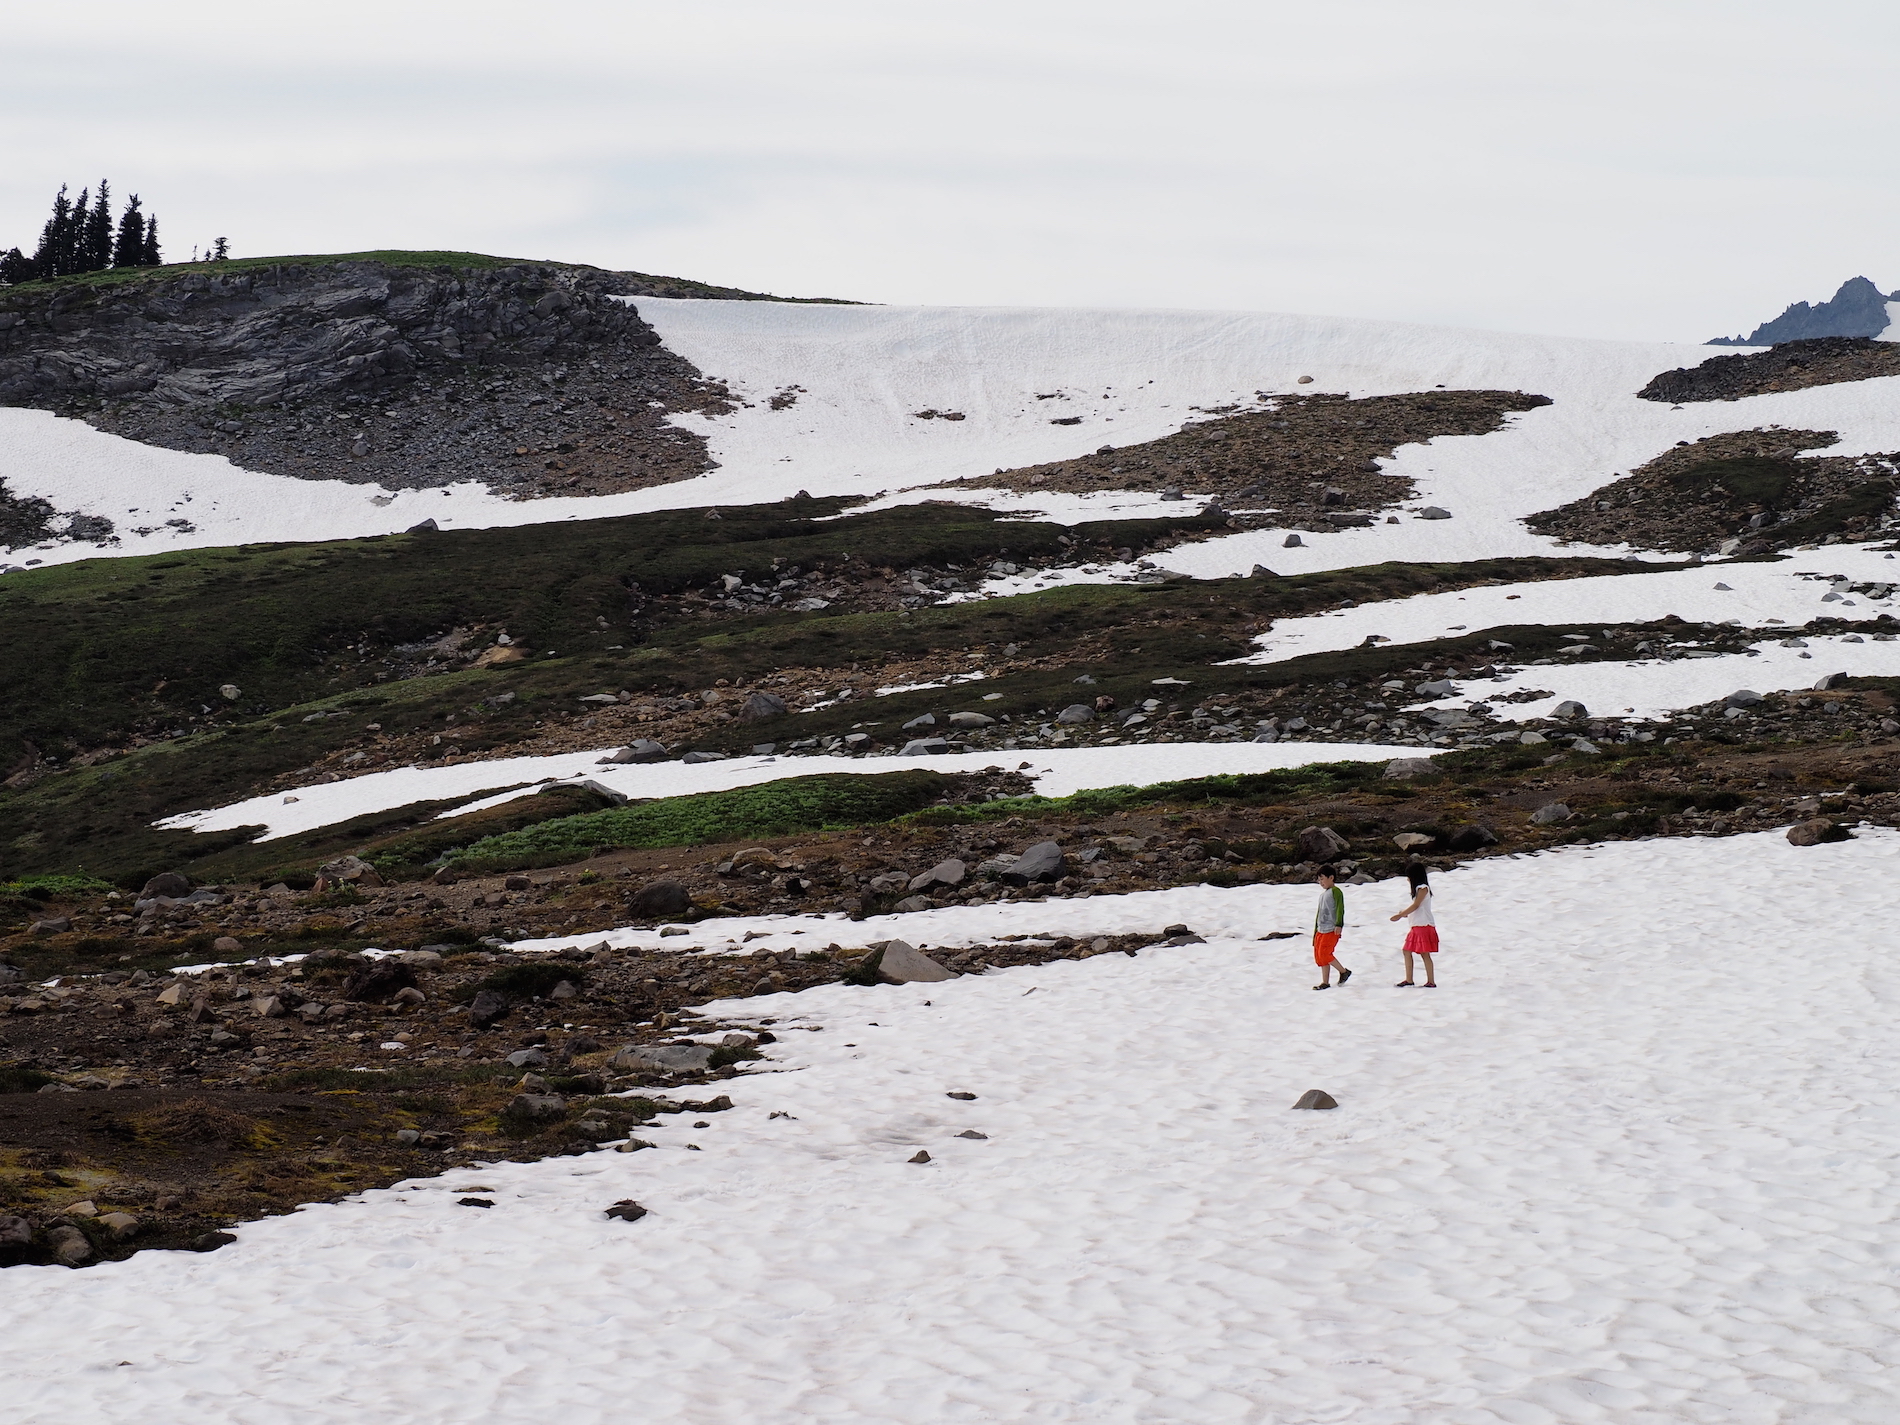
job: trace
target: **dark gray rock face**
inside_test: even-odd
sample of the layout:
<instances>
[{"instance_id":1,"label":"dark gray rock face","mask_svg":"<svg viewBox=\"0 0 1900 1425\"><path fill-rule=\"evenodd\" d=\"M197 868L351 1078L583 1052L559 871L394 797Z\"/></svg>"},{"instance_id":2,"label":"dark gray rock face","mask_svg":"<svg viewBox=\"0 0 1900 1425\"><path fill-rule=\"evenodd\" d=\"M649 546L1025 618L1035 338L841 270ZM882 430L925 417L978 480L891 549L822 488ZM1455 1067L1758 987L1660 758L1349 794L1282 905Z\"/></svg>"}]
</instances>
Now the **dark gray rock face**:
<instances>
[{"instance_id":1,"label":"dark gray rock face","mask_svg":"<svg viewBox=\"0 0 1900 1425\"><path fill-rule=\"evenodd\" d=\"M656 333L621 296L655 292L655 279L552 264L435 268L366 261L288 260L280 265L239 271L156 270L150 277L118 285L31 285L0 293L0 402L80 417L103 430L166 448L224 455L243 467L283 475L422 488L473 477L522 496L638 489L696 475L711 467L702 439L663 424L669 410L727 410L725 388L704 381L690 363L660 347Z\"/></svg>"},{"instance_id":2,"label":"dark gray rock face","mask_svg":"<svg viewBox=\"0 0 1900 1425\"><path fill-rule=\"evenodd\" d=\"M1778 318L1758 326L1750 335L1714 339L1705 344L1723 346L1769 346L1785 342L1825 337L1875 337L1888 328L1887 297L1866 277L1856 277L1843 283L1831 300L1813 306L1804 301L1790 304Z\"/></svg>"},{"instance_id":3,"label":"dark gray rock face","mask_svg":"<svg viewBox=\"0 0 1900 1425\"><path fill-rule=\"evenodd\" d=\"M1058 843L1050 841L1032 845L1007 869L1002 872L1002 879L1011 885L1022 886L1035 882L1055 881L1063 872L1066 865L1064 855Z\"/></svg>"}]
</instances>

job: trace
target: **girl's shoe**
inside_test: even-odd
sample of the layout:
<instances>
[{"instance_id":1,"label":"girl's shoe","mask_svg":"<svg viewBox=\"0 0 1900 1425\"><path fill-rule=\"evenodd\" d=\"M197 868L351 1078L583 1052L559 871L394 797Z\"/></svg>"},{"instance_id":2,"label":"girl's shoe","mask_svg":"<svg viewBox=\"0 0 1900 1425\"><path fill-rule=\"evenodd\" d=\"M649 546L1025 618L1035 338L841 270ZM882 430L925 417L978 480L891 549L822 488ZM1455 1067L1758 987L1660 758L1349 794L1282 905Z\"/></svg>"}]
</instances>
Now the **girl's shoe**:
<instances>
[{"instance_id":1,"label":"girl's shoe","mask_svg":"<svg viewBox=\"0 0 1900 1425\"><path fill-rule=\"evenodd\" d=\"M1410 980L1405 981L1397 982L1394 987L1414 987L1414 982Z\"/></svg>"},{"instance_id":2,"label":"girl's shoe","mask_svg":"<svg viewBox=\"0 0 1900 1425\"><path fill-rule=\"evenodd\" d=\"M1431 988L1436 988L1438 987L1435 982L1428 982L1422 987Z\"/></svg>"},{"instance_id":3,"label":"girl's shoe","mask_svg":"<svg viewBox=\"0 0 1900 1425\"><path fill-rule=\"evenodd\" d=\"M1323 983L1312 987L1313 990L1317 991L1328 990L1331 986L1327 983Z\"/></svg>"}]
</instances>

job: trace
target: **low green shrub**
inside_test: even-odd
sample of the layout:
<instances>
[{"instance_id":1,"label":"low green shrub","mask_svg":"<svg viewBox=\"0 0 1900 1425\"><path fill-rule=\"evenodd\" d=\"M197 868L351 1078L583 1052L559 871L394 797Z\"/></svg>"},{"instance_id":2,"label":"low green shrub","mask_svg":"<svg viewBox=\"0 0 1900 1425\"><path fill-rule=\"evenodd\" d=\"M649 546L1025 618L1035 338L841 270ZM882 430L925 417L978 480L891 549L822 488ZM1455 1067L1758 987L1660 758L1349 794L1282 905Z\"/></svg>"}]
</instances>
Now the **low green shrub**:
<instances>
[{"instance_id":1,"label":"low green shrub","mask_svg":"<svg viewBox=\"0 0 1900 1425\"><path fill-rule=\"evenodd\" d=\"M923 769L868 775L834 773L780 780L721 792L669 798L549 821L477 842L449 860L458 871L489 872L581 860L602 847L659 847L708 844L886 822L922 808L943 794L947 784L943 775Z\"/></svg>"}]
</instances>

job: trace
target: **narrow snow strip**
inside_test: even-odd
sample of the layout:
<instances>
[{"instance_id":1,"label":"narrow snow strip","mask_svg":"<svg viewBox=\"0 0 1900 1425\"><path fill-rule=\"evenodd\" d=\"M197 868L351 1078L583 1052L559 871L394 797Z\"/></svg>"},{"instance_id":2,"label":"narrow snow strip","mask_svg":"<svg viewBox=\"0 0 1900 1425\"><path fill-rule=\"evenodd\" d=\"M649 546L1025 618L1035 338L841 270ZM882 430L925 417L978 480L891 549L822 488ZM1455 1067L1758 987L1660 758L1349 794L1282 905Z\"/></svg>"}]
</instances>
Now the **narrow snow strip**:
<instances>
[{"instance_id":1,"label":"narrow snow strip","mask_svg":"<svg viewBox=\"0 0 1900 1425\"><path fill-rule=\"evenodd\" d=\"M1669 661L1606 661L1524 668L1500 682L1458 682L1458 696L1406 705L1410 708L1466 706L1472 698L1494 698L1523 690L1551 690L1551 697L1520 703L1494 702L1490 712L1501 721L1520 722L1549 716L1559 701L1580 700L1592 715L1625 717L1634 720L1665 720L1680 710L1712 702L1744 689L1763 694L1811 689L1825 673L1889 677L1900 675L1900 642L1851 641L1854 637L1805 637L1806 649L1788 648L1771 641L1755 645L1755 655L1737 654Z\"/></svg>"},{"instance_id":2,"label":"narrow snow strip","mask_svg":"<svg viewBox=\"0 0 1900 1425\"><path fill-rule=\"evenodd\" d=\"M1681 570L1526 582L1365 603L1312 617L1281 619L1255 640L1261 651L1237 662L1272 663L1312 653L1354 648L1373 635L1400 644L1420 643L1513 624L1550 626L1587 634L1620 624L1653 621L1671 614L1693 622L1736 621L1751 628L1779 621L1797 627L1818 616L1868 622L1899 608L1891 596L1875 601L1853 594L1827 601L1835 576L1855 583L1900 583L1900 562L1870 547L1845 545L1794 553L1777 562L1715 563Z\"/></svg>"},{"instance_id":3,"label":"narrow snow strip","mask_svg":"<svg viewBox=\"0 0 1900 1425\"><path fill-rule=\"evenodd\" d=\"M590 779L634 798L658 798L721 790L791 777L841 773L868 775L916 769L963 773L988 769L1025 770L1043 796L1065 796L1084 788L1149 783L1219 774L1274 770L1325 761L1375 761L1422 755L1419 748L1398 745L1284 742L1182 743L1070 748L1032 748L904 757L741 757L699 764L596 765L612 748L430 768L408 767L251 799L219 808L182 813L155 823L160 828L208 832L255 824L268 828L259 841L268 841L417 802L447 799L506 784L530 784L461 806L441 815L461 815L535 793L538 782Z\"/></svg>"},{"instance_id":4,"label":"narrow snow strip","mask_svg":"<svg viewBox=\"0 0 1900 1425\"><path fill-rule=\"evenodd\" d=\"M1900 1055L1889 1032L1900 974L1887 942L1900 836L1864 829L1856 841L1799 851L1777 835L1617 844L1481 863L1438 879L1441 989L1395 990L1399 885L1351 889L1341 955L1356 979L1315 999L1305 942L1231 938L1310 924L1312 888L1266 887L1008 906L992 922L1015 931L1154 928L1172 916L1214 933L1208 942L899 988L843 987L722 1004L720 1012L778 1018L777 1071L732 1082L732 1111L641 1130L654 1150L472 1168L247 1225L217 1254L151 1252L82 1272L27 1266L0 1274L10 1316L8 1393L21 1419L448 1425L473 1419L607 1425L629 1416L702 1422L1295 1422L1887 1421L1900 1409L1887 1322L1900 1176L1892 1149ZM1746 894L1772 885L1825 887L1830 933L1813 935L1812 896ZM1340 1101L1330 1113L1290 1109L1312 1087ZM651 1209L632 1225L602 1215L621 1197ZM1737 951L1798 972L1735 973Z\"/></svg>"}]
</instances>

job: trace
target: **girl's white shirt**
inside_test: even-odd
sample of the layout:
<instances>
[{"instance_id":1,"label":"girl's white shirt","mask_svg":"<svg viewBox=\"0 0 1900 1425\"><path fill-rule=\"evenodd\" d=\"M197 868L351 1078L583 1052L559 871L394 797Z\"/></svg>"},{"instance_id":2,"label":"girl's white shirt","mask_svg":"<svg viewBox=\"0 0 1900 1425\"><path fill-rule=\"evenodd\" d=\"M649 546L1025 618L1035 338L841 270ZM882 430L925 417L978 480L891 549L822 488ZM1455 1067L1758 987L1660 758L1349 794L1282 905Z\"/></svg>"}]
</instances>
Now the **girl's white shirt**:
<instances>
[{"instance_id":1,"label":"girl's white shirt","mask_svg":"<svg viewBox=\"0 0 1900 1425\"><path fill-rule=\"evenodd\" d=\"M1408 923L1412 926L1435 926L1432 910L1432 894L1430 886L1420 888L1425 892L1416 908L1409 913Z\"/></svg>"}]
</instances>

